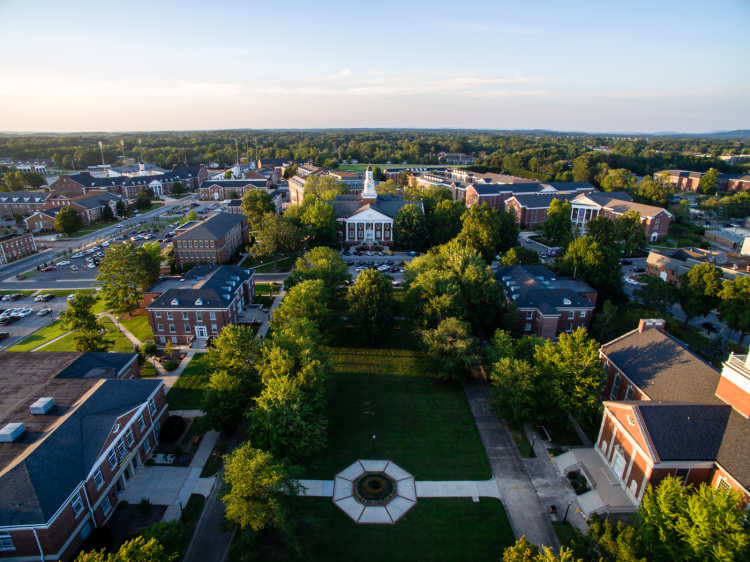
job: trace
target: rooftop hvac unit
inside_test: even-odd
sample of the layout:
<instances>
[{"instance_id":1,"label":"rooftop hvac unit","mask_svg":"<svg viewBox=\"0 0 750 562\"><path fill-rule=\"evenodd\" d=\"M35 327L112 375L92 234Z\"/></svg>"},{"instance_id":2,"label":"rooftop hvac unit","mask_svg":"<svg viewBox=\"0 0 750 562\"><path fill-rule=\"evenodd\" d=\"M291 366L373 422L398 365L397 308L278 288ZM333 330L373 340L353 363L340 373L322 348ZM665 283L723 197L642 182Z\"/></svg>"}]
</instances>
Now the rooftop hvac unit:
<instances>
[{"instance_id":1,"label":"rooftop hvac unit","mask_svg":"<svg viewBox=\"0 0 750 562\"><path fill-rule=\"evenodd\" d=\"M32 414L39 415L43 415L47 413L55 404L53 397L45 397L39 399L33 404L29 407Z\"/></svg>"},{"instance_id":2,"label":"rooftop hvac unit","mask_svg":"<svg viewBox=\"0 0 750 562\"><path fill-rule=\"evenodd\" d=\"M25 427L23 423L10 423L3 427L0 431L0 442L9 443L14 441L22 435L25 431Z\"/></svg>"}]
</instances>

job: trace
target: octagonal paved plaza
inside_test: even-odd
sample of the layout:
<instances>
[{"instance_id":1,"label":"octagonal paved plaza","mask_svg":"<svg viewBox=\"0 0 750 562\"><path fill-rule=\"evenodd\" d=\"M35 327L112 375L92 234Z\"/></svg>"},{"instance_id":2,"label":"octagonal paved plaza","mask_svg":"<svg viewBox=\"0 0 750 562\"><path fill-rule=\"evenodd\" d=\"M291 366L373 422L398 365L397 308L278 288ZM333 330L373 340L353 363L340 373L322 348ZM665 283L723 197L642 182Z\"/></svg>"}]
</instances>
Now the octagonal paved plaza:
<instances>
[{"instance_id":1,"label":"octagonal paved plaza","mask_svg":"<svg viewBox=\"0 0 750 562\"><path fill-rule=\"evenodd\" d=\"M335 476L333 495L333 502L349 516L355 523L372 524L393 524L416 504L417 498L414 477L392 462L385 460L359 460ZM356 498L354 492L354 480L365 473L382 473L392 478L396 486L396 493L388 502L382 505L365 505Z\"/></svg>"}]
</instances>

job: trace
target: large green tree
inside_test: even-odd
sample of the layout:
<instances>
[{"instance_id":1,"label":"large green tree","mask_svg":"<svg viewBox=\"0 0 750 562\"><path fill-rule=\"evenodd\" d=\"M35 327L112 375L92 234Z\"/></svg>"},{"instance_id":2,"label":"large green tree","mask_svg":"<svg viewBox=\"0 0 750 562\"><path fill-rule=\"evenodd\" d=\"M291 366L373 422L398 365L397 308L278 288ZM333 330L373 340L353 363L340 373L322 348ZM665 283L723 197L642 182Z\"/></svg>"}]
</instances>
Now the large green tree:
<instances>
[{"instance_id":1,"label":"large green tree","mask_svg":"<svg viewBox=\"0 0 750 562\"><path fill-rule=\"evenodd\" d=\"M666 314L670 311L672 306L676 303L677 291L675 287L667 283L658 277L652 277L650 276L645 279L644 284L636 289L633 295L634 299L640 302L647 310L654 310Z\"/></svg>"},{"instance_id":2,"label":"large green tree","mask_svg":"<svg viewBox=\"0 0 750 562\"><path fill-rule=\"evenodd\" d=\"M273 256L274 260L274 270L278 270L278 254L296 250L299 244L299 239L298 234L295 228L287 219L274 213L267 213L261 218L256 227L256 242L252 249L256 255L261 257L268 256Z\"/></svg>"},{"instance_id":3,"label":"large green tree","mask_svg":"<svg viewBox=\"0 0 750 562\"><path fill-rule=\"evenodd\" d=\"M76 559L76 562L171 562L176 559L179 555L167 553L164 548L155 538L147 539L139 536L122 544L117 552L106 554L104 550L98 551L81 552Z\"/></svg>"},{"instance_id":4,"label":"large green tree","mask_svg":"<svg viewBox=\"0 0 750 562\"><path fill-rule=\"evenodd\" d=\"M726 323L730 330L741 333L738 340L735 350L739 352L745 336L750 330L750 277L744 276L738 276L733 280L725 280L718 294L720 301L719 309L721 321Z\"/></svg>"},{"instance_id":5,"label":"large green tree","mask_svg":"<svg viewBox=\"0 0 750 562\"><path fill-rule=\"evenodd\" d=\"M92 311L97 299L93 295L82 292L77 292L73 300L68 302L68 308L59 314L59 318L63 327L67 330L73 332L81 330L98 330L100 327L96 314Z\"/></svg>"},{"instance_id":6,"label":"large green tree","mask_svg":"<svg viewBox=\"0 0 750 562\"><path fill-rule=\"evenodd\" d=\"M614 242L615 238L614 224L612 220L602 215L600 215L586 223L586 235L601 245L605 247L611 246Z\"/></svg>"},{"instance_id":7,"label":"large green tree","mask_svg":"<svg viewBox=\"0 0 750 562\"><path fill-rule=\"evenodd\" d=\"M498 215L496 211L485 203L475 205L469 209L461 217L463 224L462 229L456 239L462 246L472 249L482 256L486 263L491 263L495 256L500 239Z\"/></svg>"},{"instance_id":8,"label":"large green tree","mask_svg":"<svg viewBox=\"0 0 750 562\"><path fill-rule=\"evenodd\" d=\"M426 247L428 242L429 236L426 220L424 214L420 208L416 205L409 204L402 207L396 214L394 218L393 226L395 237L395 243L400 246L408 248L412 250L416 249L420 250Z\"/></svg>"},{"instance_id":9,"label":"large green tree","mask_svg":"<svg viewBox=\"0 0 750 562\"><path fill-rule=\"evenodd\" d=\"M346 264L336 250L325 247L316 247L297 260L294 268L284 281L284 288L288 290L302 281L319 279L324 281L325 285L334 291L347 282L351 280L351 275Z\"/></svg>"},{"instance_id":10,"label":"large green tree","mask_svg":"<svg viewBox=\"0 0 750 562\"><path fill-rule=\"evenodd\" d=\"M556 266L558 274L566 276L575 276L584 281L599 293L598 299L617 301L623 300L622 268L619 257L616 251L599 243L588 236L576 238L570 245L564 255L557 259Z\"/></svg>"},{"instance_id":11,"label":"large green tree","mask_svg":"<svg viewBox=\"0 0 750 562\"><path fill-rule=\"evenodd\" d=\"M311 248L319 246L331 246L339 243L340 237L338 229L339 225L336 212L332 205L322 200L317 200L307 207L301 217L301 221L304 226L304 233L308 246Z\"/></svg>"},{"instance_id":12,"label":"large green tree","mask_svg":"<svg viewBox=\"0 0 750 562\"><path fill-rule=\"evenodd\" d=\"M244 386L250 390L257 382L257 375L254 367L260 352L260 343L255 337L253 331L239 325L227 325L221 331L218 336L213 339L213 343L208 351L207 360L211 371L223 371L243 382Z\"/></svg>"},{"instance_id":13,"label":"large green tree","mask_svg":"<svg viewBox=\"0 0 750 562\"><path fill-rule=\"evenodd\" d=\"M307 319L312 321L322 330L329 330L334 316L329 306L332 288L326 286L324 280L316 279L303 281L290 289L287 293L281 304L273 313L271 327L275 330L295 319Z\"/></svg>"},{"instance_id":14,"label":"large green tree","mask_svg":"<svg viewBox=\"0 0 750 562\"><path fill-rule=\"evenodd\" d=\"M269 193L262 189L254 189L247 192L242 199L242 211L248 218L252 230L257 229L260 219L267 214L276 212L276 206L274 202L273 196Z\"/></svg>"},{"instance_id":15,"label":"large green tree","mask_svg":"<svg viewBox=\"0 0 750 562\"><path fill-rule=\"evenodd\" d=\"M686 327L692 318L705 316L720 304L719 293L722 287L722 271L707 261L693 267L686 273L679 276L680 288L677 292L676 299L685 316L684 324Z\"/></svg>"},{"instance_id":16,"label":"large green tree","mask_svg":"<svg viewBox=\"0 0 750 562\"><path fill-rule=\"evenodd\" d=\"M641 222L641 215L636 211L630 210L616 218L613 225L615 239L620 245L626 255L630 255L639 247L645 243L645 232Z\"/></svg>"},{"instance_id":17,"label":"large green tree","mask_svg":"<svg viewBox=\"0 0 750 562\"><path fill-rule=\"evenodd\" d=\"M235 376L224 370L220 370L211 373L201 400L201 409L204 413L204 422L208 428L218 431L230 430L240 422L250 397L247 386L240 377Z\"/></svg>"},{"instance_id":18,"label":"large green tree","mask_svg":"<svg viewBox=\"0 0 750 562\"><path fill-rule=\"evenodd\" d=\"M520 246L516 246L507 251L502 257L500 261L500 265L539 265L540 261L538 253L531 249Z\"/></svg>"},{"instance_id":19,"label":"large green tree","mask_svg":"<svg viewBox=\"0 0 750 562\"><path fill-rule=\"evenodd\" d=\"M544 234L545 238L554 244L565 247L573 240L572 223L571 219L572 209L570 202L566 200L553 199L548 210L547 217L541 226L541 232Z\"/></svg>"},{"instance_id":20,"label":"large green tree","mask_svg":"<svg viewBox=\"0 0 750 562\"><path fill-rule=\"evenodd\" d=\"M128 241L123 243L110 246L98 268L97 282L102 286L99 298L104 300L107 309L118 313L131 312L136 309L141 298L143 289L148 287L143 285L152 278L153 272L143 272L141 267L151 259L144 256L146 250L137 246L134 242Z\"/></svg>"},{"instance_id":21,"label":"large green tree","mask_svg":"<svg viewBox=\"0 0 750 562\"><path fill-rule=\"evenodd\" d=\"M538 371L529 361L506 356L498 358L492 367L490 378L492 385L492 391L491 406L497 413L514 426L522 427L524 422L538 420L539 406L538 402L539 398L540 376Z\"/></svg>"},{"instance_id":22,"label":"large green tree","mask_svg":"<svg viewBox=\"0 0 750 562\"><path fill-rule=\"evenodd\" d=\"M359 274L354 284L349 290L348 295L349 311L348 316L360 336L374 338L389 330L392 326L395 309L395 301L393 295L393 289L391 280L380 272L373 270L365 270Z\"/></svg>"},{"instance_id":23,"label":"large green tree","mask_svg":"<svg viewBox=\"0 0 750 562\"><path fill-rule=\"evenodd\" d=\"M67 206L60 209L55 218L54 224L57 231L69 235L74 233L81 229L83 225L79 214L73 209Z\"/></svg>"},{"instance_id":24,"label":"large green tree","mask_svg":"<svg viewBox=\"0 0 750 562\"><path fill-rule=\"evenodd\" d=\"M440 322L436 328L418 331L423 349L427 355L431 364L431 371L437 378L457 382L463 382L467 380L476 364L479 346L479 340L471 334L471 325L456 318L447 318Z\"/></svg>"},{"instance_id":25,"label":"large green tree","mask_svg":"<svg viewBox=\"0 0 750 562\"><path fill-rule=\"evenodd\" d=\"M706 194L710 194L715 193L718 186L719 172L716 168L712 168L702 176L699 182L698 188L702 193Z\"/></svg>"},{"instance_id":26,"label":"large green tree","mask_svg":"<svg viewBox=\"0 0 750 562\"><path fill-rule=\"evenodd\" d=\"M518 245L518 236L520 232L518 225L517 218L514 211L502 211L497 213L498 239L497 249L501 252L505 252Z\"/></svg>"},{"instance_id":27,"label":"large green tree","mask_svg":"<svg viewBox=\"0 0 750 562\"><path fill-rule=\"evenodd\" d=\"M427 223L431 241L433 245L441 245L447 243L458 235L462 228L462 224L461 217L467 208L460 201L446 200L442 200L436 206L434 212L427 215Z\"/></svg>"},{"instance_id":28,"label":"large green tree","mask_svg":"<svg viewBox=\"0 0 750 562\"><path fill-rule=\"evenodd\" d=\"M633 189L636 185L636 179L630 170L626 169L610 169L601 183L602 189L607 192L626 191Z\"/></svg>"}]
</instances>

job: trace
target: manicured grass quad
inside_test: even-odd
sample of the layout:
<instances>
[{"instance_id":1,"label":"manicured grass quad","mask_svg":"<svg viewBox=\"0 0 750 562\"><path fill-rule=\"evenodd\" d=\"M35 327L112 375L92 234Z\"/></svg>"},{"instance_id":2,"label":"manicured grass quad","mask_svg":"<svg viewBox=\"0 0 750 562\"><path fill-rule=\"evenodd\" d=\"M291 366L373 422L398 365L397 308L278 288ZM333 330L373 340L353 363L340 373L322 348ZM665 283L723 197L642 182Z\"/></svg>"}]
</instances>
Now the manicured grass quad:
<instances>
[{"instance_id":1,"label":"manicured grass quad","mask_svg":"<svg viewBox=\"0 0 750 562\"><path fill-rule=\"evenodd\" d=\"M51 340L67 333L67 332L61 325L60 321L56 320L50 324L38 330L34 333L12 347L8 351L14 352L21 351L30 351L42 345Z\"/></svg>"},{"instance_id":2,"label":"manicured grass quad","mask_svg":"<svg viewBox=\"0 0 750 562\"><path fill-rule=\"evenodd\" d=\"M133 318L127 319L120 318L120 324L125 328L142 343L149 340L153 341L154 339L153 333L149 326L147 313Z\"/></svg>"},{"instance_id":3,"label":"manicured grass quad","mask_svg":"<svg viewBox=\"0 0 750 562\"><path fill-rule=\"evenodd\" d=\"M188 364L184 369L174 385L167 394L167 402L170 410L185 410L200 409L201 400L203 395L204 389L208 382L209 378L206 368L208 362L206 353L196 353Z\"/></svg>"},{"instance_id":4,"label":"manicured grass quad","mask_svg":"<svg viewBox=\"0 0 750 562\"><path fill-rule=\"evenodd\" d=\"M108 331L107 338L114 340L114 344L110 350L119 353L131 353L133 349L133 345L131 341L118 330L115 324L105 317L101 322ZM68 351L76 351L75 347L75 343L72 333L42 348L39 352Z\"/></svg>"}]
</instances>

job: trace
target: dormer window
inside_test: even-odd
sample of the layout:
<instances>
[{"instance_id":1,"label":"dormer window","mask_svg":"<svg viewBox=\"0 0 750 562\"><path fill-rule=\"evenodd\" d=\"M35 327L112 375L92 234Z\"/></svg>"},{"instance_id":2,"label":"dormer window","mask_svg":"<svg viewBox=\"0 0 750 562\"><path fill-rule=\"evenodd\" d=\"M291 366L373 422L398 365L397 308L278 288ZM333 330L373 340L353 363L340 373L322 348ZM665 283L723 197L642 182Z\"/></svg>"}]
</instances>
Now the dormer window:
<instances>
[{"instance_id":1,"label":"dormer window","mask_svg":"<svg viewBox=\"0 0 750 562\"><path fill-rule=\"evenodd\" d=\"M200 298L195 301L195 306L202 306L203 304L203 302L201 298Z\"/></svg>"},{"instance_id":2,"label":"dormer window","mask_svg":"<svg viewBox=\"0 0 750 562\"><path fill-rule=\"evenodd\" d=\"M177 306L179 305L179 301L178 299L174 299L171 301L171 305L173 306Z\"/></svg>"},{"instance_id":3,"label":"dormer window","mask_svg":"<svg viewBox=\"0 0 750 562\"><path fill-rule=\"evenodd\" d=\"M567 299L563 299L564 306L565 305L571 305L572 303L569 299L565 298Z\"/></svg>"}]
</instances>

